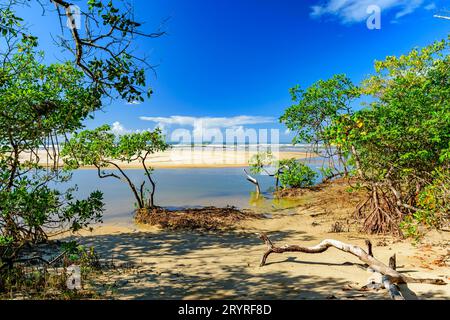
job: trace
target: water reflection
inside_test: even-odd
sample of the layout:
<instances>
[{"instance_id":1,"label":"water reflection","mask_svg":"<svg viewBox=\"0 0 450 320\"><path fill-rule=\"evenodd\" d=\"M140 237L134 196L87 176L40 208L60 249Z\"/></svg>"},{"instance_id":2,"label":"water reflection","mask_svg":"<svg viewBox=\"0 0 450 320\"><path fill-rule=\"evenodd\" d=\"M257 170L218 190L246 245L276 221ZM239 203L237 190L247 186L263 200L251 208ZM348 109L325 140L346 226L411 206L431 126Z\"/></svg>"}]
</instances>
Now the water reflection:
<instances>
[{"instance_id":1,"label":"water reflection","mask_svg":"<svg viewBox=\"0 0 450 320\"><path fill-rule=\"evenodd\" d=\"M267 212L274 212L279 211L296 208L302 204L302 200L298 200L282 198L277 198L273 196L272 192L266 192L259 195L255 192L250 193L249 203L250 207L254 209L258 212L267 214ZM273 191L273 187L268 190Z\"/></svg>"}]
</instances>

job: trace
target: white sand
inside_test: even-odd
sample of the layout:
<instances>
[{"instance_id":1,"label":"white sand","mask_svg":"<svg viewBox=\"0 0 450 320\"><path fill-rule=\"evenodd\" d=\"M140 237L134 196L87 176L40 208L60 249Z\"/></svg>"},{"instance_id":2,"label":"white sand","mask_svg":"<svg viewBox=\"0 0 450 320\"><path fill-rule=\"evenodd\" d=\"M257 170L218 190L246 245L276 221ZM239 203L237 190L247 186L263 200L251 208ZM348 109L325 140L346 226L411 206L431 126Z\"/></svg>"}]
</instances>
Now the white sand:
<instances>
[{"instance_id":1,"label":"white sand","mask_svg":"<svg viewBox=\"0 0 450 320\"><path fill-rule=\"evenodd\" d=\"M174 148L170 150L153 154L148 157L146 164L154 168L191 168L238 167L247 166L250 158L259 151L252 149L246 151L244 150L237 150L217 148L203 148L199 147L194 149L188 148ZM279 160L291 158L301 159L313 156L304 152L287 152L282 151L273 153L274 157ZM49 166L53 165L53 159L48 157L44 151L39 151L39 164L45 166ZM123 162L115 162L123 168L141 168L140 162L134 161L129 163ZM30 155L23 155L21 159L23 161L30 160ZM61 159L57 162L62 165Z\"/></svg>"}]
</instances>

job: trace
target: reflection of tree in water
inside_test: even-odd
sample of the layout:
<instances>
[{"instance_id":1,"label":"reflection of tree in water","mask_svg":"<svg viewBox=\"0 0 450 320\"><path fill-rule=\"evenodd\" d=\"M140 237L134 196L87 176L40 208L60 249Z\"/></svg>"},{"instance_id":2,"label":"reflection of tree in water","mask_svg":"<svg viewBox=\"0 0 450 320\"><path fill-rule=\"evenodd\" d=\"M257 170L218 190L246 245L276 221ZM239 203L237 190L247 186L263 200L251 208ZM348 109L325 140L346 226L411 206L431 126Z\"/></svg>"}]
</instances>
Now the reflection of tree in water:
<instances>
[{"instance_id":1,"label":"reflection of tree in water","mask_svg":"<svg viewBox=\"0 0 450 320\"><path fill-rule=\"evenodd\" d=\"M256 192L251 192L249 199L249 205L257 211L271 211L271 212L288 209L295 208L301 205L303 202L302 200L282 198L277 198L273 196L272 192L267 192L264 194L259 194Z\"/></svg>"}]
</instances>

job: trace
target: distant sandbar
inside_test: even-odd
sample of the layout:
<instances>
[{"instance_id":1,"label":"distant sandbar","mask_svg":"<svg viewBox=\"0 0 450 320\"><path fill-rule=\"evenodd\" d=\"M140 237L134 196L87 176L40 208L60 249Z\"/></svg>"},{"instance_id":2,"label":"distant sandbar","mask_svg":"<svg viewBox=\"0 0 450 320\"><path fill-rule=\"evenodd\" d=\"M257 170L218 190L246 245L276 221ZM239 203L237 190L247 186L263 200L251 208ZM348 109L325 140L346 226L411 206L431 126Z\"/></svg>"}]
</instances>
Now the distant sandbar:
<instances>
[{"instance_id":1,"label":"distant sandbar","mask_svg":"<svg viewBox=\"0 0 450 320\"><path fill-rule=\"evenodd\" d=\"M153 154L149 156L146 162L147 165L154 168L214 168L243 167L247 166L251 157L258 153L258 150L237 150L217 148L175 148L170 150ZM293 158L298 159L303 159L317 156L314 154L305 152L287 151L277 151L273 153L274 159L281 160ZM39 164L43 166L53 166L53 159L47 156L46 151L39 151ZM135 161L129 162L121 162L117 161L121 168L132 169L142 168L139 162ZM22 157L22 161L30 160L29 155ZM60 158L57 162L62 166L62 161ZM87 166L83 169L90 169L95 167ZM30 157L33 161L34 157Z\"/></svg>"}]
</instances>

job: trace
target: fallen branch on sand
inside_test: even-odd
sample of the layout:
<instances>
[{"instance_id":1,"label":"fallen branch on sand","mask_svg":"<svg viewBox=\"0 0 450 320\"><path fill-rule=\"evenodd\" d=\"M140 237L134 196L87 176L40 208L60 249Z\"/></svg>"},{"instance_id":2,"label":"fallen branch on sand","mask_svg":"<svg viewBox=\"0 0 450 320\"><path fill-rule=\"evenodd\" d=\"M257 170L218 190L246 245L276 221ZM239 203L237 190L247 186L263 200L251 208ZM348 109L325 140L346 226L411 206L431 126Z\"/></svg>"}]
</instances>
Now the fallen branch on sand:
<instances>
[{"instance_id":1,"label":"fallen branch on sand","mask_svg":"<svg viewBox=\"0 0 450 320\"><path fill-rule=\"evenodd\" d=\"M324 240L316 246L308 247L304 247L296 245L287 245L280 247L275 247L266 234L259 234L259 238L264 241L267 246L267 249L261 260L260 267L264 266L269 255L273 253L295 252L312 253L310 254L322 253L332 247L351 254L357 257L369 267L373 271L382 275L382 281L383 287L387 290L393 299L403 299L396 285L398 284L415 283L424 283L438 285L446 285L445 281L441 279L419 279L404 275L395 270L395 256L390 259L390 265L388 266L373 257L371 241L366 242L368 246L368 253L360 247L353 245L344 243L340 241L329 239Z\"/></svg>"}]
</instances>

